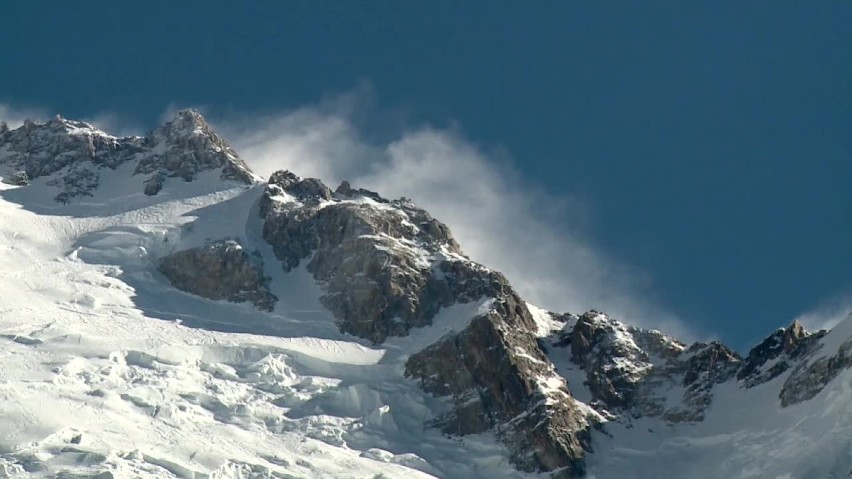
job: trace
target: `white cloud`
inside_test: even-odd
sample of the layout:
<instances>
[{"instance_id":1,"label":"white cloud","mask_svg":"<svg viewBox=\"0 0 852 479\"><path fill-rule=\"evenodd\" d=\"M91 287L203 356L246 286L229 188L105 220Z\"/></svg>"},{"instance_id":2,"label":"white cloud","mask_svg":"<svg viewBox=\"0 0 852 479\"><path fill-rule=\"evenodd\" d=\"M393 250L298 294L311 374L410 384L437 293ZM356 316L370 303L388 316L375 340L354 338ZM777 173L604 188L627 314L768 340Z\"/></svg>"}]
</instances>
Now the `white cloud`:
<instances>
[{"instance_id":1,"label":"white cloud","mask_svg":"<svg viewBox=\"0 0 852 479\"><path fill-rule=\"evenodd\" d=\"M549 195L525 180L502 150L482 148L467 139L458 127L438 128L425 125L410 127L394 112L375 112L371 85L363 82L347 94L327 98L317 104L286 112L245 115L226 115L209 118L257 173L266 176L279 169L289 169L302 176L320 178L333 187L344 179L357 186L375 190L389 197L407 196L448 225L466 253L475 260L504 273L526 300L551 310L579 312L595 308L630 323L659 329L688 341L708 335L689 326L652 299L652 282L648 273L611 260L582 238L584 210L577 198ZM140 134L144 131L125 116L105 113L86 120L113 134ZM0 104L0 118L15 128L27 118L49 118L42 110L13 108ZM162 116L161 123L171 119L180 106L171 103ZM379 123L379 128L362 128L364 124Z\"/></svg>"},{"instance_id":2,"label":"white cloud","mask_svg":"<svg viewBox=\"0 0 852 479\"><path fill-rule=\"evenodd\" d=\"M47 117L44 111L36 108L18 107L14 107L10 105L0 104L0 121L5 122L9 128L16 128L22 125L25 120L30 119L39 119Z\"/></svg>"},{"instance_id":3,"label":"white cloud","mask_svg":"<svg viewBox=\"0 0 852 479\"><path fill-rule=\"evenodd\" d=\"M145 128L141 126L128 116L107 112L101 112L92 117L84 118L82 120L109 134L117 136L131 136L142 135L146 133Z\"/></svg>"},{"instance_id":4,"label":"white cloud","mask_svg":"<svg viewBox=\"0 0 852 479\"><path fill-rule=\"evenodd\" d=\"M836 295L828 299L823 301L812 310L803 314L799 315L796 319L804 325L806 329L814 331L822 329L830 329L845 319L852 315L852 291Z\"/></svg>"},{"instance_id":5,"label":"white cloud","mask_svg":"<svg viewBox=\"0 0 852 479\"><path fill-rule=\"evenodd\" d=\"M236 118L212 118L213 122L255 171L266 177L277 169L289 169L302 176L321 178L333 188L341 180L349 180L353 185L373 189L388 197L407 196L449 226L465 252L472 258L504 273L526 300L552 310L578 312L597 309L634 324L660 329L689 341L707 335L693 329L651 299L651 281L647 273L610 260L582 238L575 227L582 217L582 209L572 198L550 196L524 180L502 153L486 151L469 141L459 130L422 126L402 131L388 141L369 141L358 123L359 108L363 108L364 87L353 93L324 101L319 105L282 113Z\"/></svg>"}]
</instances>

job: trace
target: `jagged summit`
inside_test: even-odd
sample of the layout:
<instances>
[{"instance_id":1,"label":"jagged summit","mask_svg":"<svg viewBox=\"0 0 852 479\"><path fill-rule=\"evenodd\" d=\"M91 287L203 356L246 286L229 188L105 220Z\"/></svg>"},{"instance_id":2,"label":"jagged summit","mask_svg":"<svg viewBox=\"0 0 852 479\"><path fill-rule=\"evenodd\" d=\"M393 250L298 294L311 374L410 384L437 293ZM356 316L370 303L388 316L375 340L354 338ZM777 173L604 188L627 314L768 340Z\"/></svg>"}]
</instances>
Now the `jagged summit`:
<instances>
[{"instance_id":1,"label":"jagged summit","mask_svg":"<svg viewBox=\"0 0 852 479\"><path fill-rule=\"evenodd\" d=\"M210 138L217 143L227 143L223 138L219 136L198 110L193 108L177 110L171 119L153 131L152 134L174 138L197 136L205 136Z\"/></svg>"},{"instance_id":2,"label":"jagged summit","mask_svg":"<svg viewBox=\"0 0 852 479\"><path fill-rule=\"evenodd\" d=\"M150 196L158 194L170 178L178 178L188 182L195 181L202 173L219 170L221 181L249 184L259 181L224 138L218 135L196 110L182 110L176 113L174 119L144 136L115 137L85 122L65 119L58 115L47 122L28 120L19 128L0 130L0 174L6 182L21 186L39 180L54 191L54 199L61 203L72 203L78 197L92 196L102 181L101 176L120 169L130 169L125 175L137 177L138 191Z\"/></svg>"},{"instance_id":3,"label":"jagged summit","mask_svg":"<svg viewBox=\"0 0 852 479\"><path fill-rule=\"evenodd\" d=\"M849 370L852 366L852 317L829 332L808 332L797 322L775 331L743 357L719 341L686 344L660 331L637 328L599 311L555 314L525 302L505 276L467 257L447 226L405 197L394 201L345 181L335 188L290 171L277 171L263 184L196 110L185 110L144 136L114 137L86 123L60 118L0 130L0 175L7 184L0 191L0 260L0 317L4 394L0 407L0 429L26 433L0 437L0 470L46 477L375 477L538 477L841 477L852 468L848 455ZM47 398L59 417L42 418L30 408ZM91 207L83 219L70 212ZM120 215L103 205L121 204Z\"/></svg>"}]
</instances>

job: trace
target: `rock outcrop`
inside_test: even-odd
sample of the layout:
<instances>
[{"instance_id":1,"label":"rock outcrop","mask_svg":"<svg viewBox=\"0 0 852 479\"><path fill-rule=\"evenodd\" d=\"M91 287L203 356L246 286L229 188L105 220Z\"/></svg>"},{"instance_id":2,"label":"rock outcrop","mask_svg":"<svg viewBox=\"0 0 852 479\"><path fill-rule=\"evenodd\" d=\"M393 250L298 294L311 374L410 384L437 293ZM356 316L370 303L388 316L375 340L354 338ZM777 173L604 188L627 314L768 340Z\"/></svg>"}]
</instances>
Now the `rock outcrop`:
<instances>
[{"instance_id":1,"label":"rock outcrop","mask_svg":"<svg viewBox=\"0 0 852 479\"><path fill-rule=\"evenodd\" d=\"M30 179L28 175L25 171L18 171L20 172L15 172L8 175L3 178L4 183L16 186L24 186L29 185Z\"/></svg>"},{"instance_id":2,"label":"rock outcrop","mask_svg":"<svg viewBox=\"0 0 852 479\"><path fill-rule=\"evenodd\" d=\"M720 342L697 342L688 346L658 331L628 326L596 310L580 315L551 313L524 302L503 275L468 259L445 226L406 198L391 200L343 181L334 191L319 180L280 170L272 175L258 204L263 239L271 246L277 264L261 264L261 254L249 254L239 242L225 239L162 256L157 270L179 290L211 299L249 304L264 312L273 311L278 300L270 291L263 267L281 267L286 273L302 267L322 289L320 301L334 317L339 330L377 344L392 342L382 363L440 400L423 402L437 414L425 424L451 435L493 433L508 452L513 464L523 471L550 473L555 479L583 477L594 429L609 433L607 421L632 428L637 418L659 418L658 424L702 422L723 382L728 393L740 386L745 394L760 394L757 387L780 388L779 405L791 406L813 398L852 364L851 318L843 331L809 333L797 322L772 334L750 351L745 359ZM166 124L142 137L113 137L86 123L57 118L45 123L28 122L13 131L0 123L0 174L6 184L55 188L57 202L72 203L97 191L106 172L122 168L144 195L172 194L173 182L196 182L200 176L249 185L257 180L231 147L193 110L184 110ZM446 309L472 303L476 312L457 319L450 329L434 320ZM41 340L8 336L16 344L39 345ZM240 237L255 238L255 231L237 233ZM264 385L275 392L279 384Z\"/></svg>"},{"instance_id":3,"label":"rock outcrop","mask_svg":"<svg viewBox=\"0 0 852 479\"><path fill-rule=\"evenodd\" d=\"M471 301L495 279L462 256L447 227L408 201L390 200L365 194L333 193L318 180L300 178L289 172L273 174L261 203L261 214L264 220L263 236L272 246L285 271L291 271L307 259L306 268L325 287L321 302L338 318L341 330L379 343L389 336L405 336L412 328L427 326L440 308L454 303L462 298L449 286L453 281L463 282L470 291L466 296Z\"/></svg>"},{"instance_id":4,"label":"rock outcrop","mask_svg":"<svg viewBox=\"0 0 852 479\"><path fill-rule=\"evenodd\" d=\"M577 477L584 472L584 454L590 449L590 420L572 397L565 384L539 347L533 333L535 326L525 305L515 293L507 291L488 312L476 317L464 331L441 340L409 358L406 364L406 376L418 379L424 390L438 396L451 397L453 408L433 423L447 433L463 435L493 430L508 448L516 465L526 471L561 471L556 477Z\"/></svg>"},{"instance_id":5,"label":"rock outcrop","mask_svg":"<svg viewBox=\"0 0 852 479\"><path fill-rule=\"evenodd\" d=\"M269 290L258 258L252 258L237 242L225 240L212 243L205 246L180 251L161 258L158 270L178 289L210 299L237 302L249 302L262 311L272 311L277 299Z\"/></svg>"},{"instance_id":6,"label":"rock outcrop","mask_svg":"<svg viewBox=\"0 0 852 479\"><path fill-rule=\"evenodd\" d=\"M125 164L134 164L133 175L149 175L140 181L140 190L151 196L159 192L167 178L179 178L185 181L194 181L202 171L220 170L220 179L249 185L255 181L255 177L224 139L217 135L196 110L184 110L177 113L174 119L145 136L114 137L85 122L64 119L58 116L42 124L28 119L21 128L0 130L0 175L25 177L27 181L50 176L47 185L57 188L56 201L66 203L82 196L91 196L99 184L101 173L104 169L114 170Z\"/></svg>"},{"instance_id":7,"label":"rock outcrop","mask_svg":"<svg viewBox=\"0 0 852 479\"><path fill-rule=\"evenodd\" d=\"M322 303L333 313L342 331L379 343L392 336L417 334L416 328L430 325L436 314L446 306L491 298L491 305L459 332L446 337L407 358L405 375L418 381L428 393L451 399L451 408L432 423L448 433L462 435L493 430L510 451L513 462L525 471L560 471L558 477L575 477L583 472L584 456L589 447L589 421L547 359L535 337L536 326L526 306L503 276L465 258L447 227L407 200L389 200L364 189L354 189L345 182L333 192L317 179L304 179L285 171L273 173L259 208L264 222L263 234L286 272L302 265L323 287Z\"/></svg>"},{"instance_id":8,"label":"rock outcrop","mask_svg":"<svg viewBox=\"0 0 852 479\"><path fill-rule=\"evenodd\" d=\"M696 343L688 347L676 340L657 331L628 326L597 311L590 311L580 316L576 322L567 324L565 330L550 339L551 346L549 350L551 355L569 355L572 362L586 374L584 384L592 395L591 405L604 417L627 420L639 417L661 417L671 422L692 422L702 420L706 409L711 402L713 387L735 376L740 363L739 355L720 343ZM672 404L668 396L672 390L680 391L680 401Z\"/></svg>"},{"instance_id":9,"label":"rock outcrop","mask_svg":"<svg viewBox=\"0 0 852 479\"><path fill-rule=\"evenodd\" d=\"M788 328L780 328L752 349L749 353L737 375L737 379L743 382L746 387L753 387L771 380L777 377L786 371L794 364L795 360L807 353L810 348L821 335L808 333L798 321L794 321Z\"/></svg>"},{"instance_id":10,"label":"rock outcrop","mask_svg":"<svg viewBox=\"0 0 852 479\"><path fill-rule=\"evenodd\" d=\"M836 354L821 357L809 362L803 362L795 369L791 373L785 382L779 396L781 403L784 407L800 403L814 397L831 381L842 371L852 367L852 339L841 345Z\"/></svg>"},{"instance_id":11,"label":"rock outcrop","mask_svg":"<svg viewBox=\"0 0 852 479\"><path fill-rule=\"evenodd\" d=\"M807 335L792 350L798 361L786 379L779 395L782 406L790 406L810 399L818 394L843 371L852 367L852 313L843 322L830 332L823 330ZM827 344L831 344L831 349L827 350Z\"/></svg>"},{"instance_id":12,"label":"rock outcrop","mask_svg":"<svg viewBox=\"0 0 852 479\"><path fill-rule=\"evenodd\" d=\"M180 178L186 181L193 181L201 171L221 170L220 178L250 185L254 180L254 176L228 143L214 131L197 110L180 110L171 121L142 138L141 146L146 152L137 163L134 174L152 174Z\"/></svg>"}]
</instances>

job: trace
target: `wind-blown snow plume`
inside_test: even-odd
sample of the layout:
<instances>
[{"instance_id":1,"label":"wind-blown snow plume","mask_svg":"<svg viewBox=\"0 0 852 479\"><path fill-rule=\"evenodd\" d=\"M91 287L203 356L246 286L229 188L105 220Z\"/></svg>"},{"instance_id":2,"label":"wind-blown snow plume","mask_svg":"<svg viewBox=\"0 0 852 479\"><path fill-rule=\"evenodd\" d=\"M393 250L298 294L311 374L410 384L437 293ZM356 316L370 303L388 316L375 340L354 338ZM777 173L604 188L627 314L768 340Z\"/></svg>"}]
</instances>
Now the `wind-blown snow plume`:
<instances>
[{"instance_id":1,"label":"wind-blown snow plume","mask_svg":"<svg viewBox=\"0 0 852 479\"><path fill-rule=\"evenodd\" d=\"M800 321L807 329L815 331L822 329L830 329L852 314L852 290L843 294L839 294L821 302L818 306L811 310L798 316L796 320Z\"/></svg>"},{"instance_id":2,"label":"wind-blown snow plume","mask_svg":"<svg viewBox=\"0 0 852 479\"><path fill-rule=\"evenodd\" d=\"M5 122L9 128L15 128L23 124L26 119L40 118L44 118L48 115L42 110L33 108L17 107L6 104L0 103L0 122Z\"/></svg>"},{"instance_id":3,"label":"wind-blown snow plume","mask_svg":"<svg viewBox=\"0 0 852 479\"><path fill-rule=\"evenodd\" d=\"M608 259L582 238L582 201L550 195L528 182L516 171L505 153L486 151L467 139L459 128L440 128L424 125L399 131L384 141L371 140L376 136L388 138L387 132L377 135L368 128L361 128L362 109L370 109L369 91L359 87L354 92L307 107L274 114L233 117L213 117L213 121L255 171L265 176L278 169L289 169L303 176L316 177L333 184L345 179L355 185L373 189L392 197L407 196L449 225L467 254L476 260L503 272L529 301L554 310L583 311L596 307L635 324L666 330L688 340L697 337L683 322L651 300L649 274Z\"/></svg>"}]
</instances>

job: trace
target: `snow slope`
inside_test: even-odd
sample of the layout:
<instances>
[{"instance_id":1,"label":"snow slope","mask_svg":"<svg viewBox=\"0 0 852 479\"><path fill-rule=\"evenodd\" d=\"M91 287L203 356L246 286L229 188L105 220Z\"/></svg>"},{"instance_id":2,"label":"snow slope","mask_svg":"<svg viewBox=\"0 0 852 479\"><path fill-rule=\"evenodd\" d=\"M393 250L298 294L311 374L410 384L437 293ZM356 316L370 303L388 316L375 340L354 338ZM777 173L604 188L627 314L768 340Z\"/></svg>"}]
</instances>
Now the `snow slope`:
<instances>
[{"instance_id":1,"label":"snow slope","mask_svg":"<svg viewBox=\"0 0 852 479\"><path fill-rule=\"evenodd\" d=\"M778 397L783 381L782 377L750 389L742 389L735 381L720 385L704 421L693 424L667 424L655 419L639 419L626 424L607 423L606 434L595 434L596 452L590 456L589 478L626 478L678 477L699 478L847 478L852 470L852 375L847 373L833 381L816 397L809 401L784 408L780 407Z\"/></svg>"},{"instance_id":2,"label":"snow slope","mask_svg":"<svg viewBox=\"0 0 852 479\"><path fill-rule=\"evenodd\" d=\"M38 176L26 187L0 185L0 477L175 478L501 478L546 477L518 472L509 461L507 450L489 434L448 437L426 424L450 408L449 400L432 397L403 375L407 358L450 333L457 332L493 304L485 300L443 308L430 327L413 329L407 337L390 337L379 346L341 332L319 298L323 293L303 266L286 274L262 237L258 203L265 185L226 181L218 170L198 171L190 182L171 178L155 196L145 195L133 162L97 169L99 184L67 204L56 203L54 177ZM845 369L812 398L782 409L778 395L795 368L750 389L734 378L712 386L712 401L701 422L670 423L658 417L598 414L584 368L574 362L563 346L550 358L585 414L598 420L586 465L589 478L844 478L852 476L852 371ZM222 239L234 239L261 259L278 302L271 313L262 313L245 304L208 300L173 289L155 268L162 256ZM639 374L661 361L644 353L627 328L615 321L612 335L622 354L612 367ZM557 315L528 304L541 345L552 337L561 342L580 317ZM822 338L810 361L835 356L852 342L852 316ZM667 392L673 405L683 400L679 385ZM520 349L512 359L538 360Z\"/></svg>"},{"instance_id":3,"label":"snow slope","mask_svg":"<svg viewBox=\"0 0 852 479\"><path fill-rule=\"evenodd\" d=\"M503 450L487 435L457 441L423 425L445 406L402 378L404 339L378 348L338 332L329 315L319 306L317 289L306 272L273 273L271 288L281 300L272 315L259 313L247 306L202 299L170 288L154 269L158 256L200 244L210 238L233 237L260 251L266 263L275 264L270 250L247 231L245 220L253 221L259 187L229 187L211 173L191 183L169 185L155 198L128 192L121 184L131 176L120 168L103 172L102 188L84 202L61 206L40 195L38 183L20 189L4 185L0 195L0 393L0 477L178 477L182 478L327 477L523 477L508 464ZM445 308L435 322L436 334L474 314L481 304Z\"/></svg>"}]
</instances>

